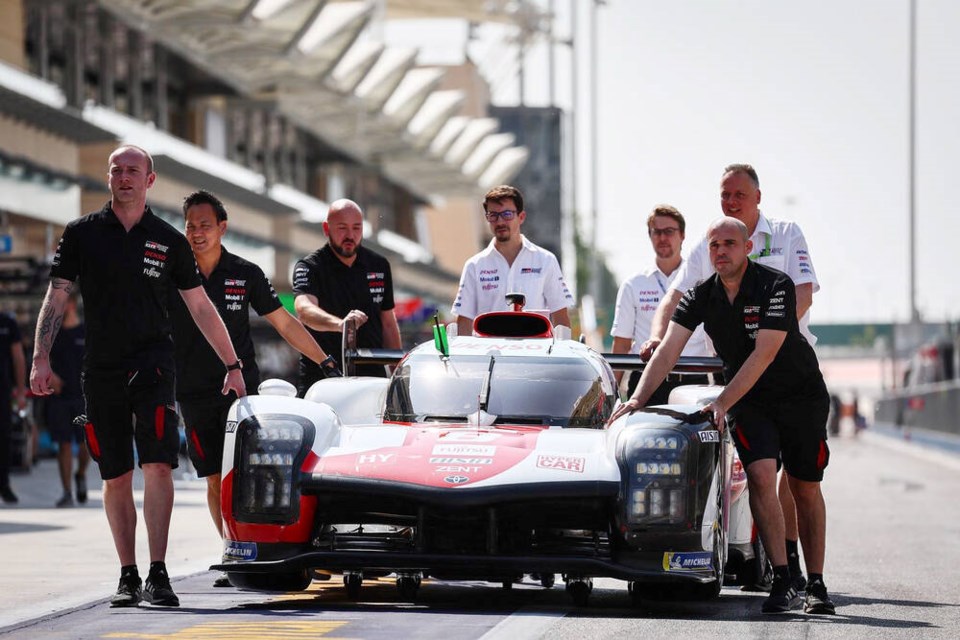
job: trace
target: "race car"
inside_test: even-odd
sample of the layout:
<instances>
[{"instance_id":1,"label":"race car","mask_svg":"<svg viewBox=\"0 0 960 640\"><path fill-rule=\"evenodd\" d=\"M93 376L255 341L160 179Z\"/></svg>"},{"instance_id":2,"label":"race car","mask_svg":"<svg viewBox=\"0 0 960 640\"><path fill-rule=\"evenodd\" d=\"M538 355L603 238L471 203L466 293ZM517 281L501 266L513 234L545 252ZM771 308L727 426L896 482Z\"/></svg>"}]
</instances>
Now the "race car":
<instances>
[{"instance_id":1,"label":"race car","mask_svg":"<svg viewBox=\"0 0 960 640\"><path fill-rule=\"evenodd\" d=\"M727 431L719 431L699 409L720 391L718 387L679 388L689 403L649 409L606 424L619 398L613 367L640 367L636 356L604 355L566 336L541 315L520 310L479 315L472 336L448 336L440 325L433 339L405 353L346 349L343 358L346 370L358 362L395 364L391 378L354 377L320 380L300 399L285 380L265 380L259 394L235 401L228 416L222 474L223 560L212 569L226 571L235 587L268 591L304 590L314 579L341 573L349 597L360 598L363 578L395 574L401 599L414 599L423 578L493 581L508 589L520 576L534 575L548 588L560 573L576 604L587 604L594 577L622 578L635 598L671 590L696 598L714 598L723 586L729 535L751 542L751 530L742 469L735 473L735 452ZM716 359L683 359L676 371L717 371Z\"/></svg>"}]
</instances>

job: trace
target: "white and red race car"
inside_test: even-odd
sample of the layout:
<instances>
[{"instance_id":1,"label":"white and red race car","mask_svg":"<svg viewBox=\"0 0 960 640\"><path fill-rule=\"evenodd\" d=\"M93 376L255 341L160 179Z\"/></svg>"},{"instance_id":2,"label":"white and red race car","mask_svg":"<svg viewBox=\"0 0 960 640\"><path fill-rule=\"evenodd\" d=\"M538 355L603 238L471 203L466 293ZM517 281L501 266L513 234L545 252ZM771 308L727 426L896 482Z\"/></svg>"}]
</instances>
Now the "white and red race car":
<instances>
[{"instance_id":1,"label":"white and red race car","mask_svg":"<svg viewBox=\"0 0 960 640\"><path fill-rule=\"evenodd\" d=\"M637 368L637 357L603 355L576 341L559 338L544 316L520 311L486 314L475 319L474 335L446 338L441 327L435 339L404 354L367 351L346 360L396 364L391 378L352 377L321 380L300 400L289 383L272 379L261 384L261 394L240 399L232 406L227 424L222 476L223 562L212 568L227 571L234 586L259 590L302 590L315 578L341 573L350 597L359 598L363 578L395 574L402 599L414 598L422 578L488 580L508 586L525 574L534 574L548 588L560 573L576 603L586 604L595 576L625 579L635 597L671 589L704 599L719 594L730 550L738 550L738 566L750 565L753 533L745 493L745 478L728 435L718 431L698 409L719 391L719 387L682 387L674 392L689 402L631 415L606 425L619 398L612 366ZM717 366L714 359L684 360L682 371L703 371Z\"/></svg>"}]
</instances>

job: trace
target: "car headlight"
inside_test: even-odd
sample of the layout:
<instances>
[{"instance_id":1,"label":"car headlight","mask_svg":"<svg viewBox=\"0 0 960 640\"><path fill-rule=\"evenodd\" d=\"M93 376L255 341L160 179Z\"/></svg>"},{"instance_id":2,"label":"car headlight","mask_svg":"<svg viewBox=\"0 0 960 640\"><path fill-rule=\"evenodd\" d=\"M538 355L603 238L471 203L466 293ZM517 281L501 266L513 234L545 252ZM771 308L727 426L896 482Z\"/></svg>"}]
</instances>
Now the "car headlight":
<instances>
[{"instance_id":1,"label":"car headlight","mask_svg":"<svg viewBox=\"0 0 960 640\"><path fill-rule=\"evenodd\" d=\"M677 524L687 521L689 484L686 480L687 462L687 440L682 434L663 430L644 430L636 431L627 441L622 454L627 472L626 520L629 524L638 525L665 524Z\"/></svg>"},{"instance_id":2,"label":"car headlight","mask_svg":"<svg viewBox=\"0 0 960 640\"><path fill-rule=\"evenodd\" d=\"M234 509L237 519L242 521L281 524L288 524L296 521L299 515L299 483L300 467L313 438L313 426L302 418L295 416L260 416L245 420L238 427L238 459L235 467L238 473L235 484Z\"/></svg>"}]
</instances>

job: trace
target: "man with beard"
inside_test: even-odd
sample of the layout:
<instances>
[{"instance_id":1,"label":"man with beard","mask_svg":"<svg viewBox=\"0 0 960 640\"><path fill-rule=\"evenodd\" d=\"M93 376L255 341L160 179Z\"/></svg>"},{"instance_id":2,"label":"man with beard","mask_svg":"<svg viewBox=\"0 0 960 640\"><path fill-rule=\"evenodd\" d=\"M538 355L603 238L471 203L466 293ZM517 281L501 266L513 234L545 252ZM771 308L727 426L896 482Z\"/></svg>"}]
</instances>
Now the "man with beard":
<instances>
[{"instance_id":1,"label":"man with beard","mask_svg":"<svg viewBox=\"0 0 960 640\"><path fill-rule=\"evenodd\" d=\"M327 354L341 353L343 325L350 320L357 322L357 347L401 349L401 342L398 323L395 315L392 278L389 262L382 256L361 245L363 233L363 213L356 203L346 198L331 203L323 228L328 241L323 247L297 262L294 269L293 286L296 314ZM301 356L297 393L302 397L313 383L326 377L314 361ZM378 365L357 366L357 375L385 376L385 368Z\"/></svg>"},{"instance_id":2,"label":"man with beard","mask_svg":"<svg viewBox=\"0 0 960 640\"><path fill-rule=\"evenodd\" d=\"M826 509L820 485L830 456L826 428L830 400L815 353L799 330L796 287L788 275L749 258L753 249L746 224L732 217L724 217L710 225L706 234L709 257L715 273L686 291L676 308L665 335L642 374L638 388L628 401L617 407L609 422L640 409L673 366L694 329L702 323L724 365L724 373L728 383L718 397L703 408L722 432L727 413L733 418L733 439L747 475L751 511L775 573L770 595L762 605L762 613L787 613L800 602L797 586L790 570L784 536L784 515L777 497L777 470L781 461L797 506L801 541L809 574L804 609L809 614L832 614L836 611L823 580L825 549Z\"/></svg>"},{"instance_id":3,"label":"man with beard","mask_svg":"<svg viewBox=\"0 0 960 640\"><path fill-rule=\"evenodd\" d=\"M574 303L556 258L551 252L531 243L519 230L526 217L522 194L514 186L502 185L492 189L486 194L482 203L485 217L494 236L487 248L470 258L464 266L457 295L452 307L452 313L457 315L458 335L472 335L474 318L483 313L509 309L505 296L510 293L521 293L526 296L526 309L548 312L552 324L570 326L568 307Z\"/></svg>"},{"instance_id":4,"label":"man with beard","mask_svg":"<svg viewBox=\"0 0 960 640\"><path fill-rule=\"evenodd\" d=\"M640 345L649 338L652 320L662 296L666 295L683 262L680 251L685 235L685 218L676 208L664 203L655 207L647 219L648 234L656 256L655 265L641 271L622 283L618 292L615 315L611 331L614 353L638 353ZM700 374L670 374L647 402L652 405L668 403L670 390L682 384L708 384L708 376ZM686 356L706 356L713 355L702 328L697 328L681 355ZM632 371L628 382L627 395L632 395L640 378L640 371ZM617 370L616 375L619 383L623 373Z\"/></svg>"}]
</instances>

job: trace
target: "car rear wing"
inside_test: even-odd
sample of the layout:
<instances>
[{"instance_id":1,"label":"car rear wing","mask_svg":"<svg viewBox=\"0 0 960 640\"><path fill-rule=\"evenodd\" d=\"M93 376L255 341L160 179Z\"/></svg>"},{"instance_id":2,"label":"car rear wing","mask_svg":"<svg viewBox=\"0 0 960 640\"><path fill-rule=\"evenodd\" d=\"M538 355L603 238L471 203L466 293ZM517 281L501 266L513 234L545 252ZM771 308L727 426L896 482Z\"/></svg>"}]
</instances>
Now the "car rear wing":
<instances>
[{"instance_id":1,"label":"car rear wing","mask_svg":"<svg viewBox=\"0 0 960 640\"><path fill-rule=\"evenodd\" d=\"M351 320L343 325L341 361L342 369L345 376L356 375L356 366L360 364L393 366L400 362L406 352L401 349L369 348L358 348L356 342L356 328L355 321ZM681 356L672 369L672 373L720 373L723 368L721 359L714 357ZM602 357L607 361L614 370L643 370L647 364L636 354L601 353Z\"/></svg>"},{"instance_id":2,"label":"car rear wing","mask_svg":"<svg viewBox=\"0 0 960 640\"><path fill-rule=\"evenodd\" d=\"M344 323L342 335L341 368L345 376L356 376L356 368L358 364L371 365L395 365L404 357L405 351L401 349L387 349L357 348L357 327L353 319Z\"/></svg>"},{"instance_id":3,"label":"car rear wing","mask_svg":"<svg viewBox=\"0 0 960 640\"><path fill-rule=\"evenodd\" d=\"M672 373L718 373L723 371L722 359L715 357L681 356L672 369ZM603 353L602 356L614 370L643 370L647 363L640 359L638 354L625 354Z\"/></svg>"}]
</instances>

